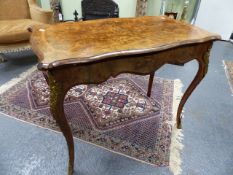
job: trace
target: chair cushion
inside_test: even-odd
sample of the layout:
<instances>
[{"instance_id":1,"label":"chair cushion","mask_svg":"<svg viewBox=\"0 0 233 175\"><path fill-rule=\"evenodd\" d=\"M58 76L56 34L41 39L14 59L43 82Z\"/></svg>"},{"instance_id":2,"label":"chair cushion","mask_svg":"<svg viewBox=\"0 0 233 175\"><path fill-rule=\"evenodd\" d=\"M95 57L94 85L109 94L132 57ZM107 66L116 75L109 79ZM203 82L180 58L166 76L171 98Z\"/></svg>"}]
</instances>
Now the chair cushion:
<instances>
[{"instance_id":1,"label":"chair cushion","mask_svg":"<svg viewBox=\"0 0 233 175\"><path fill-rule=\"evenodd\" d=\"M35 25L41 25L41 23L39 22L34 21L30 19L21 19L17 20L0 20L0 44L5 44L21 42L29 40L30 34L27 29L28 29L28 27Z\"/></svg>"},{"instance_id":2,"label":"chair cushion","mask_svg":"<svg viewBox=\"0 0 233 175\"><path fill-rule=\"evenodd\" d=\"M29 9L28 0L0 0L0 20L20 19L30 19L30 13Z\"/></svg>"}]
</instances>

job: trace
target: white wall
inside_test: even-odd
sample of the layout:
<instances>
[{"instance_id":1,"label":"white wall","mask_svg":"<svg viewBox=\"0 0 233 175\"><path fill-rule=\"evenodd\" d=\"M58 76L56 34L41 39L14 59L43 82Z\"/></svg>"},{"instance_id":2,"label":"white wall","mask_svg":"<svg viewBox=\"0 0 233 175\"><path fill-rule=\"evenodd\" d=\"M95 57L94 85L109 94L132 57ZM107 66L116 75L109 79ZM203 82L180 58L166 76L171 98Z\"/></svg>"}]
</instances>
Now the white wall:
<instances>
[{"instance_id":1,"label":"white wall","mask_svg":"<svg viewBox=\"0 0 233 175\"><path fill-rule=\"evenodd\" d=\"M73 13L76 9L79 14L79 19L82 15L81 14L81 0L61 0L62 8L63 13L65 21L66 20L73 20L74 18L74 17Z\"/></svg>"},{"instance_id":2,"label":"white wall","mask_svg":"<svg viewBox=\"0 0 233 175\"><path fill-rule=\"evenodd\" d=\"M147 11L147 15L150 16L155 16L160 15L160 11L162 3L162 1L160 0L148 0Z\"/></svg>"},{"instance_id":3,"label":"white wall","mask_svg":"<svg viewBox=\"0 0 233 175\"><path fill-rule=\"evenodd\" d=\"M220 34L222 38L228 40L233 30L233 0L202 0L201 3L199 11L197 17L195 25L196 25L205 29L212 32Z\"/></svg>"},{"instance_id":4,"label":"white wall","mask_svg":"<svg viewBox=\"0 0 233 175\"><path fill-rule=\"evenodd\" d=\"M40 0L41 6L44 10L45 9L49 10L50 8L50 1L48 0Z\"/></svg>"},{"instance_id":5,"label":"white wall","mask_svg":"<svg viewBox=\"0 0 233 175\"><path fill-rule=\"evenodd\" d=\"M137 0L113 0L119 5L120 13L120 17L135 17L136 11L136 6Z\"/></svg>"}]
</instances>

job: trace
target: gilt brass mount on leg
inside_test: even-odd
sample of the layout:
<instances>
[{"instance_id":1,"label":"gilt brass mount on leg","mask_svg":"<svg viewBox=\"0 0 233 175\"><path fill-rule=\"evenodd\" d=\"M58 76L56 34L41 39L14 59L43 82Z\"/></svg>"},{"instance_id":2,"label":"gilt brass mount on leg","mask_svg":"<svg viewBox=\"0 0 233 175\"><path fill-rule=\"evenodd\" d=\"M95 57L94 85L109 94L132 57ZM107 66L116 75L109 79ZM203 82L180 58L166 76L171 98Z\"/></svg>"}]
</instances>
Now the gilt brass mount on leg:
<instances>
[{"instance_id":1,"label":"gilt brass mount on leg","mask_svg":"<svg viewBox=\"0 0 233 175\"><path fill-rule=\"evenodd\" d=\"M63 85L58 81L56 79L51 72L48 72L48 79L50 90L50 109L52 114L63 134L66 140L68 148L69 154L68 174L68 175L72 175L73 174L74 164L74 144L72 132L69 125L67 120L65 116L63 102L64 104L64 101L67 90L63 88Z\"/></svg>"}]
</instances>

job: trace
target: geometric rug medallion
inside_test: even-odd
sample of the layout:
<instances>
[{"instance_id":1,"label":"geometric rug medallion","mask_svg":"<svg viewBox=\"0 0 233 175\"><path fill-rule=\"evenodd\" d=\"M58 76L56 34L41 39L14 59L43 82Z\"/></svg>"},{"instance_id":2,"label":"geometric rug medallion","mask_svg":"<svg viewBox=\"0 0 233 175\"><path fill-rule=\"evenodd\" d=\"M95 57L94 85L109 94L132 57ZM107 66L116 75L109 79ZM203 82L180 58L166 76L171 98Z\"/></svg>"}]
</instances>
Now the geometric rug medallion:
<instances>
[{"instance_id":1,"label":"geometric rug medallion","mask_svg":"<svg viewBox=\"0 0 233 175\"><path fill-rule=\"evenodd\" d=\"M115 78L111 78L107 81L98 85L80 85L74 87L67 93L64 104L65 113L73 132L74 137L101 147L119 154L157 166L169 166L170 158L170 149L172 141L172 133L174 120L173 109L177 100L174 94L175 81L155 77L151 98L147 97L148 76L139 76L127 74L123 74ZM42 73L35 71L0 95L0 112L17 119L22 120L35 125L53 130L59 131L57 124L51 116L49 105L49 90Z\"/></svg>"}]
</instances>

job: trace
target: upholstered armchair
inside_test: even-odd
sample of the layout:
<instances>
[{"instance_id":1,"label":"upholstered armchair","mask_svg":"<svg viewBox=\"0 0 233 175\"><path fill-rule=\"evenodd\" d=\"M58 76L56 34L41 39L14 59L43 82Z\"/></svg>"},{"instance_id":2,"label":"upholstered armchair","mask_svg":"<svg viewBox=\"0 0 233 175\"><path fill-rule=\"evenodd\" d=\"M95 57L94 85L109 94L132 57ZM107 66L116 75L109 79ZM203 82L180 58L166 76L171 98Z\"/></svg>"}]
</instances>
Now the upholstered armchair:
<instances>
[{"instance_id":1,"label":"upholstered armchair","mask_svg":"<svg viewBox=\"0 0 233 175\"><path fill-rule=\"evenodd\" d=\"M0 0L0 62L6 60L3 57L4 53L12 52L16 52L30 49L29 38L29 33L27 30L29 26L38 25L52 23L53 17L53 12L49 10L45 10L41 8L37 5L36 0Z\"/></svg>"}]
</instances>

